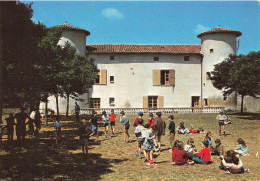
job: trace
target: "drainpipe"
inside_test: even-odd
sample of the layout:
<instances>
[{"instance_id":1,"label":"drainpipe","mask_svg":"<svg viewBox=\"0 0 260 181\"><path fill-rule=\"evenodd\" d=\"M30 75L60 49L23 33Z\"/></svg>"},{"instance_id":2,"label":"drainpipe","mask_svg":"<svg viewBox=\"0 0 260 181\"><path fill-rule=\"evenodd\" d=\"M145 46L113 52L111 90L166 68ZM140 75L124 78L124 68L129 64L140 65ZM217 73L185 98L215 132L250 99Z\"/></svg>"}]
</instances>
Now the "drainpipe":
<instances>
[{"instance_id":1,"label":"drainpipe","mask_svg":"<svg viewBox=\"0 0 260 181\"><path fill-rule=\"evenodd\" d=\"M202 52L200 52L201 54L201 108L203 104L203 58L204 56Z\"/></svg>"}]
</instances>

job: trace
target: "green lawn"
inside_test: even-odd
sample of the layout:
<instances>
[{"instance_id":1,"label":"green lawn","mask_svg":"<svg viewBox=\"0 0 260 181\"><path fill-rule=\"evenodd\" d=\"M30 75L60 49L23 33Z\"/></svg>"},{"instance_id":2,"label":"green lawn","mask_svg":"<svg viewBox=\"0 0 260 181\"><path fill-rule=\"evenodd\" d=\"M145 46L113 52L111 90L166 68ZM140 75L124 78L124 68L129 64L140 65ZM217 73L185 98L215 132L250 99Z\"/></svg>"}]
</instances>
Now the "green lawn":
<instances>
[{"instance_id":1,"label":"green lawn","mask_svg":"<svg viewBox=\"0 0 260 181\"><path fill-rule=\"evenodd\" d=\"M116 134L112 139L106 139L103 134L100 136L101 142L97 144L95 137L91 137L89 149L89 157L82 156L78 139L76 133L77 127L72 118L69 120L63 120L64 125L63 132L64 139L63 144L59 146L55 145L54 136L54 129L48 127L42 128L40 138L26 141L25 149L20 150L15 147L9 147L2 145L2 149L0 153L0 168L1 174L0 179L13 180L260 180L260 167L259 156L256 157L256 153L259 152L259 134L260 130L259 117L260 114L249 114L242 116L238 114L229 115L232 120L232 124L225 126L228 137L218 136L218 123L215 119L218 114L175 114L175 120L176 126L180 121L184 121L187 128L192 123L196 129L201 125L205 130L213 132L213 140L220 138L224 146L224 150L233 149L237 146L237 139L240 137L244 139L249 147L251 156L245 157L241 157L245 167L250 169L249 173L234 175L228 175L218 168L220 161L216 156L212 156L213 163L209 165L196 165L184 167L170 165L171 159L171 154L168 150L170 145L166 134L162 139L163 146L161 154L155 153L155 161L158 165L153 167L147 166L143 161L139 161L136 150L136 146L133 123L137 115L128 115L131 122L130 132L132 143L123 143L122 125L119 122L119 115L117 115ZM190 137L194 138L195 144L199 150L202 149L201 142L204 138L206 134L180 135L176 134L176 139L183 141L185 144ZM163 119L165 120L168 128L168 115L163 115ZM143 119L147 121L148 117L146 114ZM49 122L50 126L54 122ZM102 127L98 128L103 131Z\"/></svg>"}]
</instances>

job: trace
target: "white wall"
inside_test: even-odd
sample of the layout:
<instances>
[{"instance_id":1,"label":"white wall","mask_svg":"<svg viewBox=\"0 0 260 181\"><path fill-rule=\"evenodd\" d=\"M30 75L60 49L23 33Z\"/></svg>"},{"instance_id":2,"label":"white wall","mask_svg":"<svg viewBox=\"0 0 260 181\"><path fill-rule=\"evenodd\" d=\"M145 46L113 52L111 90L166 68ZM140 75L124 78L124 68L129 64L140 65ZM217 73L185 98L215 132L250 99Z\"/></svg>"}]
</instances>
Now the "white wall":
<instances>
[{"instance_id":1,"label":"white wall","mask_svg":"<svg viewBox=\"0 0 260 181\"><path fill-rule=\"evenodd\" d=\"M62 37L58 43L58 44L63 45L68 41L70 44L75 46L76 48L76 53L82 56L85 56L86 48L86 37L85 33L75 31L67 30L63 30L62 35Z\"/></svg>"},{"instance_id":2,"label":"white wall","mask_svg":"<svg viewBox=\"0 0 260 181\"><path fill-rule=\"evenodd\" d=\"M128 54L120 55L114 54L116 60L110 60L110 54L89 55L96 58L95 63L98 69L107 69L107 85L93 85L93 87L89 93L90 98L101 98L101 108L123 108L130 104L130 107L143 108L143 96L164 96L164 107L191 107L191 96L200 96L201 94L200 90L201 84L201 57L198 55L190 55L190 61L186 62L185 63L183 55L159 55L160 62L154 62L153 57L158 55L142 55L134 54L130 55ZM175 69L175 86L153 86L153 69L169 70L167 69ZM115 97L115 106L109 106L109 97ZM110 76L114 76L114 83L110 83Z\"/></svg>"},{"instance_id":3,"label":"white wall","mask_svg":"<svg viewBox=\"0 0 260 181\"><path fill-rule=\"evenodd\" d=\"M236 36L233 34L216 33L214 34L208 34L201 37L202 43L201 50L204 56L203 59L203 77L203 97L211 100L211 106L224 106L229 109L229 108L234 109L236 106L236 100L234 96L236 96L236 94L235 93L230 96L229 96L227 101L223 101L222 91L215 88L213 86L212 82L207 77L206 72L210 72L214 70L214 65L219 63L223 61L224 59L228 57L229 54L235 54L236 52ZM213 49L214 53L210 53L210 49Z\"/></svg>"}]
</instances>

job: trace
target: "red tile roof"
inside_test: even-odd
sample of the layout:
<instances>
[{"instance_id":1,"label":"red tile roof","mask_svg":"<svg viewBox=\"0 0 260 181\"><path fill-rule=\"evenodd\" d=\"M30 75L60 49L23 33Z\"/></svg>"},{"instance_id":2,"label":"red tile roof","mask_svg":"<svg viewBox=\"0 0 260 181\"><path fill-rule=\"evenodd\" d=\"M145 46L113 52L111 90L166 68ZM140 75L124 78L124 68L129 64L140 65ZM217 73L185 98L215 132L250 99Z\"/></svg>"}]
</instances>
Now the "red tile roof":
<instances>
[{"instance_id":1,"label":"red tile roof","mask_svg":"<svg viewBox=\"0 0 260 181\"><path fill-rule=\"evenodd\" d=\"M201 33L198 35L196 36L199 38L204 35L208 34L217 33L231 33L236 35L236 37L240 36L243 34L239 31L230 29L221 27L217 27L217 28L212 29L205 32Z\"/></svg>"},{"instance_id":2,"label":"red tile roof","mask_svg":"<svg viewBox=\"0 0 260 181\"><path fill-rule=\"evenodd\" d=\"M94 53L143 53L172 54L200 54L201 46L202 45L149 45L129 44L89 44L86 46L87 52Z\"/></svg>"},{"instance_id":3,"label":"red tile roof","mask_svg":"<svg viewBox=\"0 0 260 181\"><path fill-rule=\"evenodd\" d=\"M72 30L82 32L86 34L86 36L90 35L90 32L89 31L75 26L65 23L61 25L57 25L49 28L55 28L56 27L61 28L67 30Z\"/></svg>"}]
</instances>

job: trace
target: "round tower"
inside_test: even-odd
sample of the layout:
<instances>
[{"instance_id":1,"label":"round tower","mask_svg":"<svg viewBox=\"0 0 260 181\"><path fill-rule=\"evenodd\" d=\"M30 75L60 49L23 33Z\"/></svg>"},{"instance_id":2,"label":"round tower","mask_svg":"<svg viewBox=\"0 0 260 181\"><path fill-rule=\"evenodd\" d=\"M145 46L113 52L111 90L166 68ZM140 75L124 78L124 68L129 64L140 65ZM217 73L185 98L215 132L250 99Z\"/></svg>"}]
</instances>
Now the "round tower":
<instances>
[{"instance_id":1,"label":"round tower","mask_svg":"<svg viewBox=\"0 0 260 181\"><path fill-rule=\"evenodd\" d=\"M65 23L61 25L53 26L54 27L62 28L62 36L58 44L63 45L65 45L66 42L68 42L76 48L76 53L82 56L85 56L86 50L86 37L90 35L90 32L84 29L77 27L76 27L72 25L66 23L68 22L65 22Z\"/></svg>"},{"instance_id":2,"label":"round tower","mask_svg":"<svg viewBox=\"0 0 260 181\"><path fill-rule=\"evenodd\" d=\"M60 46L65 45L66 42L68 42L76 48L76 53L82 56L86 56L86 37L90 35L90 32L84 29L71 25L66 22L64 24L51 27L52 28L53 28L57 27L62 29L62 36L58 43ZM59 112L62 114L66 112L66 108L67 100L64 98L58 97L59 103ZM56 112L57 112L56 103L56 99L53 95L47 99L49 100L48 107ZM81 97L79 98L84 100L84 102L78 102L81 108L87 107L85 106L88 105L88 94L86 93L80 96ZM75 100L71 99L70 98L69 105L70 105L69 109L69 113L70 113L74 112L75 104ZM45 105L46 104L42 103L40 105L40 109L44 109Z\"/></svg>"},{"instance_id":3,"label":"round tower","mask_svg":"<svg viewBox=\"0 0 260 181\"><path fill-rule=\"evenodd\" d=\"M222 92L213 87L211 80L209 79L210 73L214 69L214 65L219 63L223 61L230 54L236 54L237 46L237 42L236 38L243 34L239 31L233 30L225 28L219 26L219 27L210 30L202 33L196 36L201 39L201 51L203 55L202 64L202 102L204 106L209 106L214 107L219 106L223 106L227 109L236 109L237 105L236 100L236 94L234 93L227 97L223 97Z\"/></svg>"}]
</instances>

